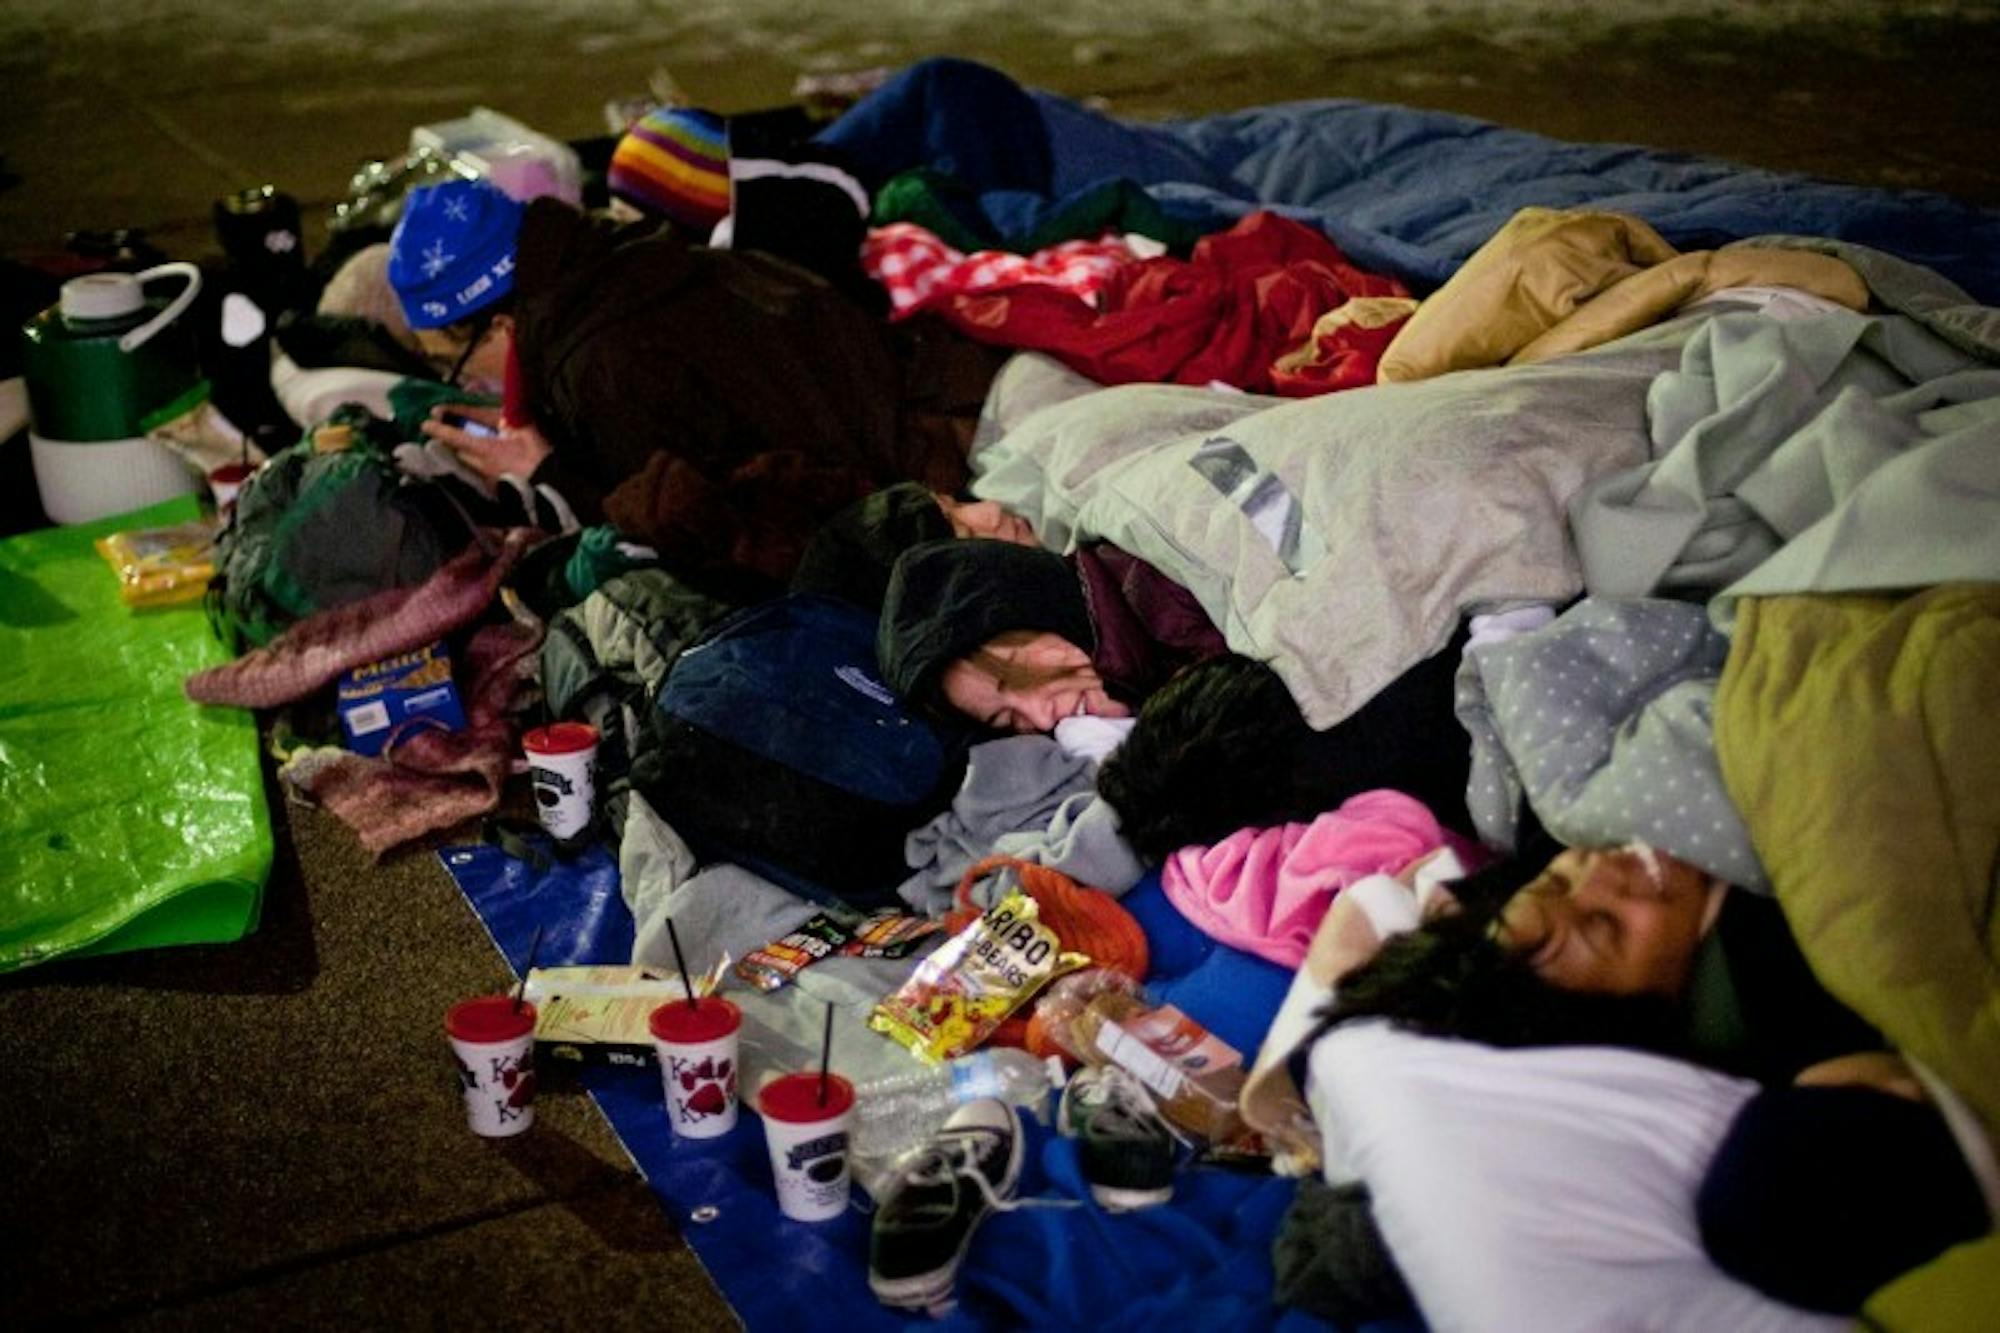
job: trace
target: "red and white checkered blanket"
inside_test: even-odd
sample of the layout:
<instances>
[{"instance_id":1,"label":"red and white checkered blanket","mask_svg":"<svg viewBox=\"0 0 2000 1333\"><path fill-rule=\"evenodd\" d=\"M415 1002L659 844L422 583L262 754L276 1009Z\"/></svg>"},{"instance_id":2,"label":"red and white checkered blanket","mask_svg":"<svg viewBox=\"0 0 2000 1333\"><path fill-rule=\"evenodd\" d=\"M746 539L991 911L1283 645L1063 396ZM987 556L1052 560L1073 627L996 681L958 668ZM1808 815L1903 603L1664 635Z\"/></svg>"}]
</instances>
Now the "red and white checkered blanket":
<instances>
[{"instance_id":1,"label":"red and white checkered blanket","mask_svg":"<svg viewBox=\"0 0 2000 1333\"><path fill-rule=\"evenodd\" d=\"M891 300L893 318L903 318L956 295L994 292L1027 285L1054 286L1096 307L1098 294L1121 268L1141 261L1124 239L1109 235L1099 240L1072 240L1026 255L990 250L966 254L946 245L934 232L913 223L897 223L869 231L863 250L863 266L870 277L882 284Z\"/></svg>"}]
</instances>

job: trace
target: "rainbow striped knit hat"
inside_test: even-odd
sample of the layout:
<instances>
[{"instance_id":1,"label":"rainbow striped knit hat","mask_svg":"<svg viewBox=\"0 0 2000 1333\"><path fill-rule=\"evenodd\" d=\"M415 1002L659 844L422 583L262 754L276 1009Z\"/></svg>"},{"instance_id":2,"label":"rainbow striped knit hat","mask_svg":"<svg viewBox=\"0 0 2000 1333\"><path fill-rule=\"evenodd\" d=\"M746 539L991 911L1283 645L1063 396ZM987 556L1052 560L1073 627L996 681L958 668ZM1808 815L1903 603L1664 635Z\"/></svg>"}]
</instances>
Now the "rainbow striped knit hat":
<instances>
[{"instance_id":1,"label":"rainbow striped knit hat","mask_svg":"<svg viewBox=\"0 0 2000 1333\"><path fill-rule=\"evenodd\" d=\"M663 216L691 230L702 240L731 209L726 121L710 112L688 108L659 108L637 121L618 143L607 170L609 191L649 214Z\"/></svg>"}]
</instances>

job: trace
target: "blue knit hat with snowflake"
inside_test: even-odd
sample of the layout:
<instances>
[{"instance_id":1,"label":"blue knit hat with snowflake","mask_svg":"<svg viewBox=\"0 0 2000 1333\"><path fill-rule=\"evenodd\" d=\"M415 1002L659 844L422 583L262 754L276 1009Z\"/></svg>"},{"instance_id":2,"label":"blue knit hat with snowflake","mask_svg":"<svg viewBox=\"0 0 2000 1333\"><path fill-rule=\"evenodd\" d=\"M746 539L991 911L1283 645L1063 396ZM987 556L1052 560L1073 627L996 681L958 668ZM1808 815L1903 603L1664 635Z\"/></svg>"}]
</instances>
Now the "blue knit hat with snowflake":
<instances>
[{"instance_id":1,"label":"blue knit hat with snowflake","mask_svg":"<svg viewBox=\"0 0 2000 1333\"><path fill-rule=\"evenodd\" d=\"M485 181L451 180L410 192L392 237L388 276L412 329L433 329L461 321L506 296L513 288L516 247L525 207Z\"/></svg>"}]
</instances>

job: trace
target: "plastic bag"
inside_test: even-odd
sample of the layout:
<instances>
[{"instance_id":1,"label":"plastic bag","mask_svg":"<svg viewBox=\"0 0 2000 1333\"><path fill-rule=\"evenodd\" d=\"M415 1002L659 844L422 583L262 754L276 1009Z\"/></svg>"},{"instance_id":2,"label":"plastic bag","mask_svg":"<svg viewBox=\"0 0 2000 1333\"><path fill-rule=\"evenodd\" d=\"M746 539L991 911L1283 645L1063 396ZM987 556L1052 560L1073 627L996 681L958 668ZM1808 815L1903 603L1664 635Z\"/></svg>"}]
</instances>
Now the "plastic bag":
<instances>
[{"instance_id":1,"label":"plastic bag","mask_svg":"<svg viewBox=\"0 0 2000 1333\"><path fill-rule=\"evenodd\" d=\"M1086 1062L1071 1051L1070 1025L1093 999L1112 990L1133 995L1140 991L1140 983L1122 971L1097 965L1093 965L1060 978L1046 989L1036 1002L1025 1033L1025 1048L1039 1057L1057 1056L1070 1070Z\"/></svg>"},{"instance_id":2,"label":"plastic bag","mask_svg":"<svg viewBox=\"0 0 2000 1333\"><path fill-rule=\"evenodd\" d=\"M550 194L574 205L582 201L582 170L579 155L570 146L487 107L475 107L465 118L416 127L411 134L411 151L428 151L447 158L464 171L487 180L514 199L524 201Z\"/></svg>"},{"instance_id":3,"label":"plastic bag","mask_svg":"<svg viewBox=\"0 0 2000 1333\"><path fill-rule=\"evenodd\" d=\"M1203 1025L1173 1006L1153 1004L1143 991L1113 984L1091 995L1087 986L1052 996L1047 1025L1051 1036L1075 1059L1094 1066L1116 1065L1137 1078L1153 1094L1162 1115L1176 1127L1212 1146L1255 1150L1259 1139L1240 1117L1240 1098L1247 1076L1241 1053L1209 1032Z\"/></svg>"},{"instance_id":4,"label":"plastic bag","mask_svg":"<svg viewBox=\"0 0 2000 1333\"><path fill-rule=\"evenodd\" d=\"M337 204L328 223L329 232L336 235L351 231L388 230L398 221L406 196L415 189L449 179L466 179L472 175L445 156L428 149L418 149L391 161L370 161L363 164L351 179L346 197Z\"/></svg>"},{"instance_id":5,"label":"plastic bag","mask_svg":"<svg viewBox=\"0 0 2000 1333\"><path fill-rule=\"evenodd\" d=\"M95 539L93 545L119 578L119 600L133 608L172 606L200 600L216 572L214 546L220 524L212 520L200 520L163 527L122 531Z\"/></svg>"}]
</instances>

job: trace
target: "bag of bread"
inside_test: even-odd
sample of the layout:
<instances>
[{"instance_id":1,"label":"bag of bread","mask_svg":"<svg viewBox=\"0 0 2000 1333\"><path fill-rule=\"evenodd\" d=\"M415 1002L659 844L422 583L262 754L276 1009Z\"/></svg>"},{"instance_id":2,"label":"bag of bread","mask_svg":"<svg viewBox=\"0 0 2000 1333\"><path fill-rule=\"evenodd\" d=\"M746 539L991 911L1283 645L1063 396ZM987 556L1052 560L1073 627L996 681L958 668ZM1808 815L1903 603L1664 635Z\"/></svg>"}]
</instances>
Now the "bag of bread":
<instances>
[{"instance_id":1,"label":"bag of bread","mask_svg":"<svg viewBox=\"0 0 2000 1333\"><path fill-rule=\"evenodd\" d=\"M1173 1005L1154 1005L1141 993L1115 987L1094 996L1067 1022L1064 1044L1078 1059L1094 1065L1116 1065L1134 1076L1151 1092L1162 1115L1176 1127L1212 1146L1249 1147L1257 1136L1242 1120L1238 1104L1247 1075L1241 1054Z\"/></svg>"}]
</instances>

